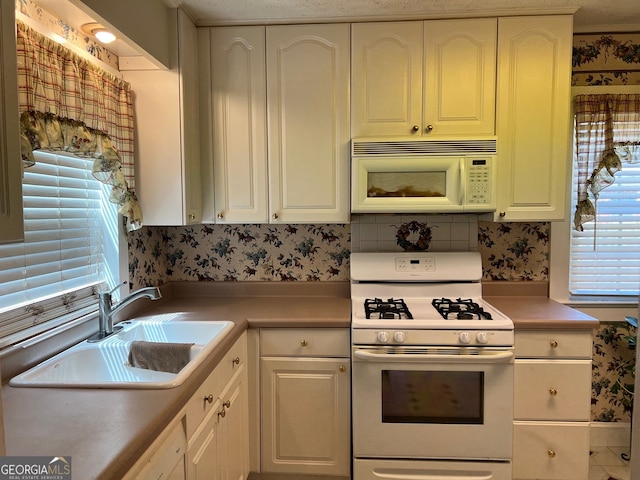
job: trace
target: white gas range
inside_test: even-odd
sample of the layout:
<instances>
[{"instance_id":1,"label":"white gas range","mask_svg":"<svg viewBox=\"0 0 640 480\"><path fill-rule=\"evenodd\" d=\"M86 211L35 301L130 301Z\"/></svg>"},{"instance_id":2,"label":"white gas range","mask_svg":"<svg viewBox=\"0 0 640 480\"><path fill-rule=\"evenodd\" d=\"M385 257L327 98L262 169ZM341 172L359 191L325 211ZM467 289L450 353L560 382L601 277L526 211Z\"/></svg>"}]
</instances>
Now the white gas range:
<instances>
[{"instance_id":1,"label":"white gas range","mask_svg":"<svg viewBox=\"0 0 640 480\"><path fill-rule=\"evenodd\" d=\"M398 478L404 475L422 475L410 478L466 479L477 478L480 473L494 480L510 479L513 411L513 321L482 299L482 267L478 252L446 253L355 253L351 256L353 427L354 480Z\"/></svg>"}]
</instances>

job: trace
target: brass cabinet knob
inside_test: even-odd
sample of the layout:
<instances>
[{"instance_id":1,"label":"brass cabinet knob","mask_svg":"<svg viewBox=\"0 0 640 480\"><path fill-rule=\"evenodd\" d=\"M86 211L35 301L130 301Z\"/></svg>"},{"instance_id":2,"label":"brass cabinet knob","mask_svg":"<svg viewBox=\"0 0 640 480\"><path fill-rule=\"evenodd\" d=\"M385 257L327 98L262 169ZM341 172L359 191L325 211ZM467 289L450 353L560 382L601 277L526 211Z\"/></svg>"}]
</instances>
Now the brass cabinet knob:
<instances>
[{"instance_id":1,"label":"brass cabinet knob","mask_svg":"<svg viewBox=\"0 0 640 480\"><path fill-rule=\"evenodd\" d=\"M224 214L223 212L219 212L217 215L218 220L219 219L223 219L224 218Z\"/></svg>"},{"instance_id":2,"label":"brass cabinet knob","mask_svg":"<svg viewBox=\"0 0 640 480\"><path fill-rule=\"evenodd\" d=\"M433 124L432 126L431 124L426 126L425 131L426 133L430 133L434 129Z\"/></svg>"},{"instance_id":3,"label":"brass cabinet knob","mask_svg":"<svg viewBox=\"0 0 640 480\"><path fill-rule=\"evenodd\" d=\"M231 402L232 401L228 400L224 402L223 401L222 408L219 412L218 410L217 414L218 416L224 418L226 415L226 409L230 408L231 404Z\"/></svg>"},{"instance_id":4,"label":"brass cabinet knob","mask_svg":"<svg viewBox=\"0 0 640 480\"><path fill-rule=\"evenodd\" d=\"M240 363L240 359L239 357L235 357L234 359L233 357L232 363L236 365L239 365Z\"/></svg>"},{"instance_id":5,"label":"brass cabinet knob","mask_svg":"<svg viewBox=\"0 0 640 480\"><path fill-rule=\"evenodd\" d=\"M344 373L346 371L346 367L344 365L340 365L339 368L339 372Z\"/></svg>"},{"instance_id":6,"label":"brass cabinet knob","mask_svg":"<svg viewBox=\"0 0 640 480\"><path fill-rule=\"evenodd\" d=\"M195 214L192 213L188 215L190 221L191 219L191 221L195 220L196 217Z\"/></svg>"},{"instance_id":7,"label":"brass cabinet knob","mask_svg":"<svg viewBox=\"0 0 640 480\"><path fill-rule=\"evenodd\" d=\"M411 130L413 131L411 132L417 132L421 129L420 128L418 125L414 125Z\"/></svg>"},{"instance_id":8,"label":"brass cabinet knob","mask_svg":"<svg viewBox=\"0 0 640 480\"><path fill-rule=\"evenodd\" d=\"M308 346L308 342L306 340L302 340L300 343L300 344L302 347L306 347Z\"/></svg>"},{"instance_id":9,"label":"brass cabinet knob","mask_svg":"<svg viewBox=\"0 0 640 480\"><path fill-rule=\"evenodd\" d=\"M551 396L556 396L558 392L557 391L555 388L551 388L550 387L549 392Z\"/></svg>"},{"instance_id":10,"label":"brass cabinet knob","mask_svg":"<svg viewBox=\"0 0 640 480\"><path fill-rule=\"evenodd\" d=\"M279 218L279 214L277 213L273 213L272 217L273 219L277 219Z\"/></svg>"},{"instance_id":11,"label":"brass cabinet knob","mask_svg":"<svg viewBox=\"0 0 640 480\"><path fill-rule=\"evenodd\" d=\"M204 397L204 401L210 404L213 403L214 399L213 395L212 394L208 394L210 395Z\"/></svg>"},{"instance_id":12,"label":"brass cabinet knob","mask_svg":"<svg viewBox=\"0 0 640 480\"><path fill-rule=\"evenodd\" d=\"M548 449L547 453L549 458L555 458L556 454L556 452L552 449Z\"/></svg>"},{"instance_id":13,"label":"brass cabinet knob","mask_svg":"<svg viewBox=\"0 0 640 480\"><path fill-rule=\"evenodd\" d=\"M502 210L499 214L500 217L504 217L506 216L506 212L503 211Z\"/></svg>"},{"instance_id":14,"label":"brass cabinet knob","mask_svg":"<svg viewBox=\"0 0 640 480\"><path fill-rule=\"evenodd\" d=\"M550 347L553 348L557 348L558 346L558 342L554 340L550 341Z\"/></svg>"}]
</instances>

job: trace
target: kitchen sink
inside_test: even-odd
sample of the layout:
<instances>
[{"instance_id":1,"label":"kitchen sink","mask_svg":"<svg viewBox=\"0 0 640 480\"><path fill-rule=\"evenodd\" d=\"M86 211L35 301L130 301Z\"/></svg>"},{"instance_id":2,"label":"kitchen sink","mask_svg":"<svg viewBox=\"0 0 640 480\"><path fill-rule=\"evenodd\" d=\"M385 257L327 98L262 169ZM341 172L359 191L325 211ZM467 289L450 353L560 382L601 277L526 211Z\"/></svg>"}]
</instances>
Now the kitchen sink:
<instances>
[{"instance_id":1,"label":"kitchen sink","mask_svg":"<svg viewBox=\"0 0 640 480\"><path fill-rule=\"evenodd\" d=\"M161 389L175 387L183 383L197 367L215 348L233 328L233 321L195 321L183 320L171 321L175 316L164 316L146 317L146 319L121 322L122 329L100 342L92 343L84 341L35 366L10 380L10 385L20 387L97 388ZM165 343L192 343L189 363L177 373L171 373L134 367L130 365L128 359L131 343L136 340Z\"/></svg>"}]
</instances>

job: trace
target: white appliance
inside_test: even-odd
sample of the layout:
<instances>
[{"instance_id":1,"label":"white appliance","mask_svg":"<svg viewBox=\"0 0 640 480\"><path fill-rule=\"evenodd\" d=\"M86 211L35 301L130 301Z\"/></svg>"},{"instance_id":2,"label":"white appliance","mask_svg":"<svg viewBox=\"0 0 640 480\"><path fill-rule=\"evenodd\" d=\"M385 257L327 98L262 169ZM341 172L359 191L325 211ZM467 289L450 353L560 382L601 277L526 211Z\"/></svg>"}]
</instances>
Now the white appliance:
<instances>
[{"instance_id":1,"label":"white appliance","mask_svg":"<svg viewBox=\"0 0 640 480\"><path fill-rule=\"evenodd\" d=\"M383 213L428 212L446 213L457 212L490 212L496 210L496 138L457 141L449 140L388 140L354 139L352 143L351 210L355 213Z\"/></svg>"},{"instance_id":2,"label":"white appliance","mask_svg":"<svg viewBox=\"0 0 640 480\"><path fill-rule=\"evenodd\" d=\"M426 253L354 253L351 257L352 337L352 399L354 480L411 478L417 480L477 479L511 480L513 409L513 321L481 299L481 259L477 252L449 253Z\"/></svg>"}]
</instances>

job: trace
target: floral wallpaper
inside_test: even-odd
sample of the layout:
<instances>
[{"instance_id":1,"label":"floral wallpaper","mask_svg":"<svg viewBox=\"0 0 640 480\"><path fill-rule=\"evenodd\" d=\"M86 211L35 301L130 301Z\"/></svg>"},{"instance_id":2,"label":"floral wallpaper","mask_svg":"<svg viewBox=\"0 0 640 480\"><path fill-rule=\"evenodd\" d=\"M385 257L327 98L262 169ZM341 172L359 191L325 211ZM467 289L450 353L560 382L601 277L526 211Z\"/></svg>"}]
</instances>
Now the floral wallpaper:
<instances>
[{"instance_id":1,"label":"floral wallpaper","mask_svg":"<svg viewBox=\"0 0 640 480\"><path fill-rule=\"evenodd\" d=\"M587 86L612 85L640 85L640 32L619 32L617 33L575 33L573 39L573 68L572 85Z\"/></svg>"},{"instance_id":2,"label":"floral wallpaper","mask_svg":"<svg viewBox=\"0 0 640 480\"><path fill-rule=\"evenodd\" d=\"M605 324L596 332L593 349L592 404L592 420L605 422L620 421L630 422L633 398L633 386L635 380L631 370L635 368L635 350L630 347L627 336L637 336L637 329L622 322L613 324Z\"/></svg>"},{"instance_id":3,"label":"floral wallpaper","mask_svg":"<svg viewBox=\"0 0 640 480\"><path fill-rule=\"evenodd\" d=\"M478 233L478 244L483 262L483 280L488 281L549 281L549 252L550 226L549 222L533 223L507 223L479 222Z\"/></svg>"},{"instance_id":4,"label":"floral wallpaper","mask_svg":"<svg viewBox=\"0 0 640 480\"><path fill-rule=\"evenodd\" d=\"M204 225L184 227L146 227L129 235L130 264L130 281L134 288L171 281L349 281L350 230L348 225L279 225L257 224L253 225Z\"/></svg>"}]
</instances>

